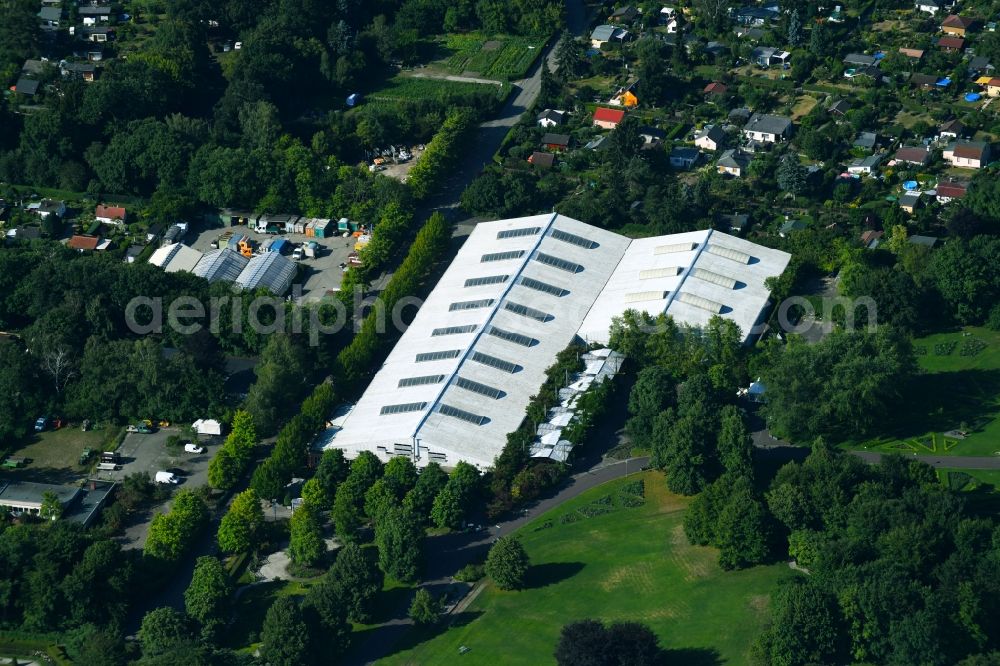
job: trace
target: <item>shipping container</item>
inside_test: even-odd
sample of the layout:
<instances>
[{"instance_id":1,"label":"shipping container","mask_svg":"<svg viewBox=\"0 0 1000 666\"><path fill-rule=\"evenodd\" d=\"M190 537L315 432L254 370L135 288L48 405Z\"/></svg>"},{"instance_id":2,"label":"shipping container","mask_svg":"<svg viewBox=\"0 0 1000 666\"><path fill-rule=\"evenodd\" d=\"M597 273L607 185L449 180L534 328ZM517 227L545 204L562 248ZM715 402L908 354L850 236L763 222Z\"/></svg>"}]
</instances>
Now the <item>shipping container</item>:
<instances>
[{"instance_id":1,"label":"shipping container","mask_svg":"<svg viewBox=\"0 0 1000 666\"><path fill-rule=\"evenodd\" d=\"M320 238L326 238L334 235L332 220L328 219L317 219L314 224L315 237Z\"/></svg>"}]
</instances>

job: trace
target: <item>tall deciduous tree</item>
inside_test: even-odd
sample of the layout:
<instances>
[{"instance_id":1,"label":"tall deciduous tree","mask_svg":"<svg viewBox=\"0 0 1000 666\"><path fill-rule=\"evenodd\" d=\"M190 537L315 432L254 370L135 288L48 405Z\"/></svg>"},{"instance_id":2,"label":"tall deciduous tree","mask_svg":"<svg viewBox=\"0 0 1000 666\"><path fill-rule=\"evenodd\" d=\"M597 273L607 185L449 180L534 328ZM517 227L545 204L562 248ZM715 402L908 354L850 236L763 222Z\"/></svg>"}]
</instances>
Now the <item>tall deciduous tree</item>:
<instances>
[{"instance_id":1,"label":"tall deciduous tree","mask_svg":"<svg viewBox=\"0 0 1000 666\"><path fill-rule=\"evenodd\" d=\"M311 638L308 626L303 617L302 611L294 597L278 597L267 611L261 633L261 657L272 666L308 666L315 663L315 647Z\"/></svg>"},{"instance_id":2,"label":"tall deciduous tree","mask_svg":"<svg viewBox=\"0 0 1000 666\"><path fill-rule=\"evenodd\" d=\"M485 567L486 572L497 586L501 589L507 590L518 589L524 586L525 580L530 564L528 556L519 540L514 537L501 537L494 543L489 552Z\"/></svg>"},{"instance_id":3,"label":"tall deciduous tree","mask_svg":"<svg viewBox=\"0 0 1000 666\"><path fill-rule=\"evenodd\" d=\"M256 493L253 489L248 489L234 497L227 513L220 522L217 538L220 547L223 551L231 553L247 552L258 546L264 524L264 515L260 500Z\"/></svg>"},{"instance_id":4,"label":"tall deciduous tree","mask_svg":"<svg viewBox=\"0 0 1000 666\"><path fill-rule=\"evenodd\" d=\"M233 587L228 574L218 558L205 556L197 560L191 583L184 594L185 608L189 616L201 624L206 635L213 636L228 620Z\"/></svg>"},{"instance_id":5,"label":"tall deciduous tree","mask_svg":"<svg viewBox=\"0 0 1000 666\"><path fill-rule=\"evenodd\" d=\"M423 552L424 530L418 517L406 509L391 507L378 521L375 526L375 540L379 553L379 563L383 571L389 576L401 582L407 583L416 581L419 577L423 564Z\"/></svg>"},{"instance_id":6,"label":"tall deciduous tree","mask_svg":"<svg viewBox=\"0 0 1000 666\"><path fill-rule=\"evenodd\" d=\"M318 517L313 509L306 504L304 504L295 510L290 521L291 532L288 553L290 558L294 563L305 566L313 566L319 563L326 551L326 547L322 535L322 528Z\"/></svg>"},{"instance_id":7,"label":"tall deciduous tree","mask_svg":"<svg viewBox=\"0 0 1000 666\"><path fill-rule=\"evenodd\" d=\"M369 551L353 543L349 543L338 551L336 560L323 581L338 586L341 592L348 617L353 621L363 623L370 621L375 601L383 586L384 576Z\"/></svg>"}]
</instances>

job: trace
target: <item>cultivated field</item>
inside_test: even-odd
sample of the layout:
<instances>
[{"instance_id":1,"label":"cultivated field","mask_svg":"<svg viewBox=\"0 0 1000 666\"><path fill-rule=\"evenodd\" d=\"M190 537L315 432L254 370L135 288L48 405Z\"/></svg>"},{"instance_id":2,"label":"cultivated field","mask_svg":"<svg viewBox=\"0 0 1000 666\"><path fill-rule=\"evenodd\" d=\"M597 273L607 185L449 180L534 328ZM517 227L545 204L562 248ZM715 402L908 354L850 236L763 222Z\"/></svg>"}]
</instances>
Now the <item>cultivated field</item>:
<instances>
[{"instance_id":1,"label":"cultivated field","mask_svg":"<svg viewBox=\"0 0 1000 666\"><path fill-rule=\"evenodd\" d=\"M689 499L667 493L661 473L647 472L603 485L530 523L519 533L532 562L528 589L506 593L488 585L465 612L461 613L450 627L423 634L414 630L404 638L399 652L383 662L396 665L457 663L460 646L470 650L459 658L462 664L550 664L561 626L576 619L631 620L647 623L659 635L664 646L671 649L670 663L714 664L719 663L747 663L747 649L768 618L769 595L781 581L795 574L783 564L725 573L717 566L715 549L689 546L682 531L682 516ZM644 481L644 499L635 494L638 480Z\"/></svg>"},{"instance_id":2,"label":"cultivated field","mask_svg":"<svg viewBox=\"0 0 1000 666\"><path fill-rule=\"evenodd\" d=\"M372 93L365 99L375 102L389 102L431 100L449 104L465 104L475 106L488 106L496 100L505 100L510 91L509 84L499 85L400 75L388 80L377 92ZM469 100L479 100L482 104L477 104Z\"/></svg>"},{"instance_id":3,"label":"cultivated field","mask_svg":"<svg viewBox=\"0 0 1000 666\"><path fill-rule=\"evenodd\" d=\"M441 63L450 73L477 76L499 80L516 80L524 77L535 61L545 44L545 39L507 36L490 37L476 34L453 34L446 37L441 45L448 55Z\"/></svg>"}]
</instances>

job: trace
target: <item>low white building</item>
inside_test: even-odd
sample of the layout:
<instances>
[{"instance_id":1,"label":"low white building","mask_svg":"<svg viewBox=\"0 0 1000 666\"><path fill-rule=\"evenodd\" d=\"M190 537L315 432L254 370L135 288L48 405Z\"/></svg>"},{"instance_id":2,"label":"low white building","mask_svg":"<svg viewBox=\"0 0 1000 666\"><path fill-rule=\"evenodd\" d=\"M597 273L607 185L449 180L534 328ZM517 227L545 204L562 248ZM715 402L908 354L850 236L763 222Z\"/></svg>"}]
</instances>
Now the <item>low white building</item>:
<instances>
[{"instance_id":1,"label":"low white building","mask_svg":"<svg viewBox=\"0 0 1000 666\"><path fill-rule=\"evenodd\" d=\"M750 140L765 143L778 143L792 135L793 124L791 119L783 116L755 113L751 117L743 129L743 134Z\"/></svg>"}]
</instances>

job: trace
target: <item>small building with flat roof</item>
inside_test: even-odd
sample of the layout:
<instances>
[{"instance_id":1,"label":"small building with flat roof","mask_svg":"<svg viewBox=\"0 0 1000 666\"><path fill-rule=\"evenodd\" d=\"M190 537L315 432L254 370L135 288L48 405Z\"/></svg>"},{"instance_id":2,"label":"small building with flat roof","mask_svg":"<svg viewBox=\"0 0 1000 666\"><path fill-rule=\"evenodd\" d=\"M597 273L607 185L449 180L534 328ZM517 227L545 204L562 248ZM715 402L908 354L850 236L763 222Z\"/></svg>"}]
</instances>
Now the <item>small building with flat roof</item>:
<instances>
[{"instance_id":1,"label":"small building with flat roof","mask_svg":"<svg viewBox=\"0 0 1000 666\"><path fill-rule=\"evenodd\" d=\"M51 492L57 497L65 510L75 502L81 493L81 488L70 486L39 483L7 478L0 478L0 509L15 515L40 515L45 493Z\"/></svg>"}]
</instances>

